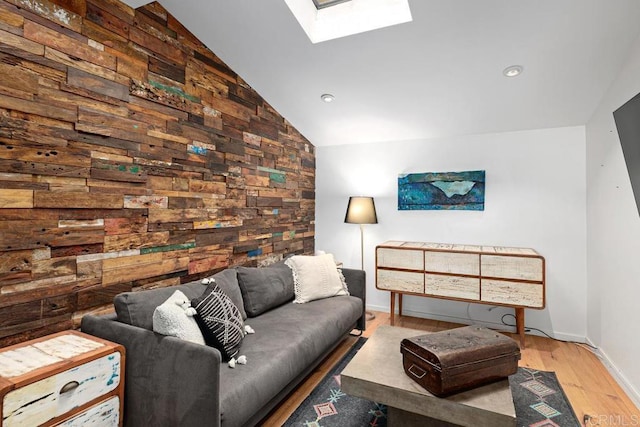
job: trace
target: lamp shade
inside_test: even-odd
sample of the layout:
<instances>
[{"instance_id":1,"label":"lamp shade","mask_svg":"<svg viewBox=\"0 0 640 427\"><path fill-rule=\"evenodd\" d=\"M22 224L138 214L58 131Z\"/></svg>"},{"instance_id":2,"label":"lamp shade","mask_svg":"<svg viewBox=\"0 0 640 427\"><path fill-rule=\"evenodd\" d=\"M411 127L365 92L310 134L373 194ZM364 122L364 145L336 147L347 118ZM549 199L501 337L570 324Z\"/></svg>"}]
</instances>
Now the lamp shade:
<instances>
[{"instance_id":1,"label":"lamp shade","mask_svg":"<svg viewBox=\"0 0 640 427\"><path fill-rule=\"evenodd\" d=\"M378 224L374 200L373 197L350 196L344 223L365 224Z\"/></svg>"}]
</instances>

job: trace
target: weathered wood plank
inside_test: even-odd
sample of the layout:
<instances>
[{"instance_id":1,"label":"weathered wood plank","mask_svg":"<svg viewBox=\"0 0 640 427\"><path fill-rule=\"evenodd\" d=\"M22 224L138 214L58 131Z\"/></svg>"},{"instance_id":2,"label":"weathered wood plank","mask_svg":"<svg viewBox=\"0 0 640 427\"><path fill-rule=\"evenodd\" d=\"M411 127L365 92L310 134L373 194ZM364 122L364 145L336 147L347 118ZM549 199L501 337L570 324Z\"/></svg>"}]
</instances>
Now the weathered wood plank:
<instances>
[{"instance_id":1,"label":"weathered wood plank","mask_svg":"<svg viewBox=\"0 0 640 427\"><path fill-rule=\"evenodd\" d=\"M194 274L207 272L225 268L229 266L229 257L226 253L222 255L216 255L205 258L200 259L189 262L188 269L188 274Z\"/></svg>"},{"instance_id":2,"label":"weathered wood plank","mask_svg":"<svg viewBox=\"0 0 640 427\"><path fill-rule=\"evenodd\" d=\"M16 110L61 120L70 122L74 122L77 118L77 111L72 108L53 108L49 105L36 101L24 100L9 96L0 96L0 108L5 108L11 110Z\"/></svg>"},{"instance_id":3,"label":"weathered wood plank","mask_svg":"<svg viewBox=\"0 0 640 427\"><path fill-rule=\"evenodd\" d=\"M198 51L194 51L194 59L198 60L208 67L208 71L213 73L231 82L237 82L237 75L229 68L218 58L214 55L207 49L207 53L203 53Z\"/></svg>"},{"instance_id":4,"label":"weathered wood plank","mask_svg":"<svg viewBox=\"0 0 640 427\"><path fill-rule=\"evenodd\" d=\"M0 75L5 76L11 76L11 78L0 80L0 86L27 92L33 94L37 93L39 85L38 82L38 75L31 71L5 63L11 59L6 55L1 55L2 63L0 63Z\"/></svg>"},{"instance_id":5,"label":"weathered wood plank","mask_svg":"<svg viewBox=\"0 0 640 427\"><path fill-rule=\"evenodd\" d=\"M56 32L48 28L30 21L25 21L24 28L24 34L27 39L63 52L69 55L78 57L92 63L114 70L116 69L116 58L112 55L108 53L92 47L87 43L83 43L66 35Z\"/></svg>"},{"instance_id":6,"label":"weathered wood plank","mask_svg":"<svg viewBox=\"0 0 640 427\"><path fill-rule=\"evenodd\" d=\"M101 305L112 304L115 296L123 292L129 292L133 289L130 283L124 283L122 284L118 284L107 286L95 286L86 288L78 292L77 297L77 310L83 310Z\"/></svg>"},{"instance_id":7,"label":"weathered wood plank","mask_svg":"<svg viewBox=\"0 0 640 427\"><path fill-rule=\"evenodd\" d=\"M149 60L148 69L152 72L160 75L174 81L184 84L185 82L185 68L171 64L165 61L155 58L151 57Z\"/></svg>"},{"instance_id":8,"label":"weathered wood plank","mask_svg":"<svg viewBox=\"0 0 640 427\"><path fill-rule=\"evenodd\" d=\"M145 170L140 165L134 164L122 164L106 162L94 160L91 169L91 178L112 181L135 182L145 182L147 175Z\"/></svg>"},{"instance_id":9,"label":"weathered wood plank","mask_svg":"<svg viewBox=\"0 0 640 427\"><path fill-rule=\"evenodd\" d=\"M34 203L34 207L39 208L55 208L66 209L70 208L93 209L123 209L123 197L120 195L112 195L85 193L65 192L54 193L43 191L35 191Z\"/></svg>"},{"instance_id":10,"label":"weathered wood plank","mask_svg":"<svg viewBox=\"0 0 640 427\"><path fill-rule=\"evenodd\" d=\"M24 190L20 189L16 190L12 189L0 189L0 208L34 208L34 190Z\"/></svg>"},{"instance_id":11,"label":"weathered wood plank","mask_svg":"<svg viewBox=\"0 0 640 427\"><path fill-rule=\"evenodd\" d=\"M124 196L124 207L130 209L144 209L148 208L165 209L168 207L168 196Z\"/></svg>"},{"instance_id":12,"label":"weathered wood plank","mask_svg":"<svg viewBox=\"0 0 640 427\"><path fill-rule=\"evenodd\" d=\"M136 27L131 27L130 29L129 36L131 41L157 54L162 57L179 64L184 64L186 59L184 52L177 48L166 42L167 38L162 39L154 36Z\"/></svg>"},{"instance_id":13,"label":"weathered wood plank","mask_svg":"<svg viewBox=\"0 0 640 427\"><path fill-rule=\"evenodd\" d=\"M229 89L228 82L223 78L215 74L208 72L210 70L201 62L193 60L189 60L186 65L185 72L186 80L191 84L199 86L211 92L215 96L219 98L228 98Z\"/></svg>"},{"instance_id":14,"label":"weathered wood plank","mask_svg":"<svg viewBox=\"0 0 640 427\"><path fill-rule=\"evenodd\" d=\"M131 22L129 16L129 20L124 20L101 7L102 4L98 5L90 1L86 1L86 12L85 19L93 22L97 24L101 27L114 33L126 40ZM112 7L110 11L114 11Z\"/></svg>"},{"instance_id":15,"label":"weathered wood plank","mask_svg":"<svg viewBox=\"0 0 640 427\"><path fill-rule=\"evenodd\" d=\"M97 5L112 15L117 17L128 24L132 24L134 19L135 14L135 10L126 4L118 0L87 0L88 9L90 5Z\"/></svg>"},{"instance_id":16,"label":"weathered wood plank","mask_svg":"<svg viewBox=\"0 0 640 427\"><path fill-rule=\"evenodd\" d=\"M149 209L149 220L151 223L168 222L178 222L200 220L206 220L211 218L215 218L218 212L217 209Z\"/></svg>"},{"instance_id":17,"label":"weathered wood plank","mask_svg":"<svg viewBox=\"0 0 640 427\"><path fill-rule=\"evenodd\" d=\"M121 135L126 138L129 133L136 133L145 134L149 126L145 123L96 110L84 107L78 107L78 122L85 123L113 130L112 134L118 134L118 128L127 132ZM131 140L135 136L131 136Z\"/></svg>"},{"instance_id":18,"label":"weathered wood plank","mask_svg":"<svg viewBox=\"0 0 640 427\"><path fill-rule=\"evenodd\" d=\"M107 268L107 259L103 264L103 272L102 283L106 285L122 283L136 279L150 278L165 274L184 270L188 270L189 257L169 259L158 259L151 261L146 261L146 257L158 255L156 254L149 254L131 258L136 258L134 268L130 265L120 265L116 268Z\"/></svg>"},{"instance_id":19,"label":"weathered wood plank","mask_svg":"<svg viewBox=\"0 0 640 427\"><path fill-rule=\"evenodd\" d=\"M131 218L106 218L104 227L106 235L111 235L135 233L146 233L148 226L148 221L146 217L135 217Z\"/></svg>"},{"instance_id":20,"label":"weathered wood plank","mask_svg":"<svg viewBox=\"0 0 640 427\"><path fill-rule=\"evenodd\" d=\"M46 278L63 276L76 275L76 261L75 257L64 257L62 258L54 258L43 260L34 261L32 265L32 277L36 280Z\"/></svg>"},{"instance_id":21,"label":"weathered wood plank","mask_svg":"<svg viewBox=\"0 0 640 427\"><path fill-rule=\"evenodd\" d=\"M43 17L76 32L80 32L82 19L79 15L70 11L69 9L61 7L51 1L45 0L6 0L21 8L28 10L35 14Z\"/></svg>"},{"instance_id":22,"label":"weathered wood plank","mask_svg":"<svg viewBox=\"0 0 640 427\"><path fill-rule=\"evenodd\" d=\"M97 243L93 244L84 244L76 246L58 247L51 249L51 257L55 258L64 257L76 257L89 254L102 253L104 250L104 245L101 243Z\"/></svg>"},{"instance_id":23,"label":"weathered wood plank","mask_svg":"<svg viewBox=\"0 0 640 427\"><path fill-rule=\"evenodd\" d=\"M14 6L7 4L3 4L0 8L0 21L6 25L11 27L20 28L23 26L24 21L24 17L17 13L16 13Z\"/></svg>"},{"instance_id":24,"label":"weathered wood plank","mask_svg":"<svg viewBox=\"0 0 640 427\"><path fill-rule=\"evenodd\" d=\"M20 160L30 162L50 162L56 164L71 166L88 167L91 161L90 154L87 150L69 149L65 147L54 147L43 144L39 144L15 140L10 143L0 140L0 155L6 159ZM78 182L83 184L85 182Z\"/></svg>"},{"instance_id":25,"label":"weathered wood plank","mask_svg":"<svg viewBox=\"0 0 640 427\"><path fill-rule=\"evenodd\" d=\"M0 294L1 292L1 286L16 283L25 282L31 280L32 274L33 250L22 250L20 251L0 252Z\"/></svg>"},{"instance_id":26,"label":"weathered wood plank","mask_svg":"<svg viewBox=\"0 0 640 427\"><path fill-rule=\"evenodd\" d=\"M13 47L17 48L35 55L44 55L44 45L29 40L19 36L3 30L0 30L0 43Z\"/></svg>"},{"instance_id":27,"label":"weathered wood plank","mask_svg":"<svg viewBox=\"0 0 640 427\"><path fill-rule=\"evenodd\" d=\"M105 251L109 252L122 251L132 249L139 249L165 245L169 240L169 232L157 232L155 233L145 233L110 235L105 236L104 243Z\"/></svg>"},{"instance_id":28,"label":"weathered wood plank","mask_svg":"<svg viewBox=\"0 0 640 427\"><path fill-rule=\"evenodd\" d=\"M69 68L67 75L67 84L69 85L87 89L98 93L107 96L122 100L123 101L128 101L129 97L129 90L128 86L114 82L103 77L97 76L95 70L94 70L93 74L74 68Z\"/></svg>"}]
</instances>

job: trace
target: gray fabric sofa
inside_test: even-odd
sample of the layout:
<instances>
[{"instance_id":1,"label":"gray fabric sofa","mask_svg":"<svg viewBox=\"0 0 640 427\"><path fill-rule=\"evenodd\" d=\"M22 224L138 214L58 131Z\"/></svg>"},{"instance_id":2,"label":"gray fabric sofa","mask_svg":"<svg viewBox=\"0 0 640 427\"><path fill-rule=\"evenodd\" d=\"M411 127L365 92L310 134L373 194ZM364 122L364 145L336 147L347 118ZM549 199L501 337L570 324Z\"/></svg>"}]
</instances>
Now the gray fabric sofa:
<instances>
[{"instance_id":1,"label":"gray fabric sofa","mask_svg":"<svg viewBox=\"0 0 640 427\"><path fill-rule=\"evenodd\" d=\"M342 269L351 296L338 296L314 301L304 304L295 304L290 300L255 317L249 317L244 321L257 332L244 337L239 353L247 356L248 363L232 369L223 361L217 349L154 333L152 326L153 310L179 288L190 299L201 295L207 287L198 281L171 287L120 294L113 300L117 313L101 316L85 315L81 323L81 331L124 345L126 350L124 426L199 426L235 426L256 425L312 371L352 330L365 328L365 272L360 270ZM226 278L236 275L225 269ZM226 292L240 294L227 286Z\"/></svg>"}]
</instances>

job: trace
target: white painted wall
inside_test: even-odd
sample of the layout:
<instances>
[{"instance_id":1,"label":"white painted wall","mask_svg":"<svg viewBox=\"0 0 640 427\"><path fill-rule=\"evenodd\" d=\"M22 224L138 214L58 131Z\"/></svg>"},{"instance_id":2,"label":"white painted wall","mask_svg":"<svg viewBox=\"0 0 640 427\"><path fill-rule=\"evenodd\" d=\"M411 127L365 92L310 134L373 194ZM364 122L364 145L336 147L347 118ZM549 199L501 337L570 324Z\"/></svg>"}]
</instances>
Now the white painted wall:
<instances>
[{"instance_id":1,"label":"white painted wall","mask_svg":"<svg viewBox=\"0 0 640 427\"><path fill-rule=\"evenodd\" d=\"M379 224L365 226L365 269L368 275L367 306L371 309L389 311L389 292L375 290L375 246L387 240L401 240L531 247L543 255L547 262L547 308L543 310L526 310L526 324L541 329L562 339L584 340L586 333L586 219L585 140L584 127L563 128L465 136L424 141L398 142L321 147L317 148L316 209L316 249L331 252L347 267L360 268L360 234L358 225L343 223L349 195L369 195L375 197ZM485 211L397 211L397 175L404 173L462 171L482 169L486 171ZM497 325L504 313L512 313L511 309L499 308L489 311L487 305L475 305L429 298L405 297L405 312L412 315L470 323L474 321Z\"/></svg>"},{"instance_id":2,"label":"white painted wall","mask_svg":"<svg viewBox=\"0 0 640 427\"><path fill-rule=\"evenodd\" d=\"M612 113L624 103L640 92L640 37L630 52L628 60L586 127L587 154L588 286L588 337L599 347L604 357L636 403L640 405L640 364L636 363L640 351L640 258L640 221Z\"/></svg>"}]
</instances>

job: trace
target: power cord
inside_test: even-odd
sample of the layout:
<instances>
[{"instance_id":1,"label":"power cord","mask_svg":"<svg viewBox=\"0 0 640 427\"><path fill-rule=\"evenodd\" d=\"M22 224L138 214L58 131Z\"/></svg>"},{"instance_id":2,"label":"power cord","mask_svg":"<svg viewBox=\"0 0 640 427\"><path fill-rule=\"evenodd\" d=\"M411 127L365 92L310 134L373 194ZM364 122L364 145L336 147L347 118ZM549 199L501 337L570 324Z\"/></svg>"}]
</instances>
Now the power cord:
<instances>
[{"instance_id":1,"label":"power cord","mask_svg":"<svg viewBox=\"0 0 640 427\"><path fill-rule=\"evenodd\" d=\"M593 350L597 350L597 347L590 344L569 340L562 340L554 337L550 335L544 331L540 329L532 327L525 327L525 332L536 331L553 340L560 342L574 343L579 345L588 347ZM505 317L512 317L515 323L516 318L514 314L506 313L501 317L501 321L503 325L516 328L516 325L505 322Z\"/></svg>"},{"instance_id":2,"label":"power cord","mask_svg":"<svg viewBox=\"0 0 640 427\"><path fill-rule=\"evenodd\" d=\"M471 307L471 303L467 303L466 311L467 319L472 323L476 323L476 319L472 318L470 311ZM499 307L497 306L493 306L487 309L490 312L495 309Z\"/></svg>"}]
</instances>

